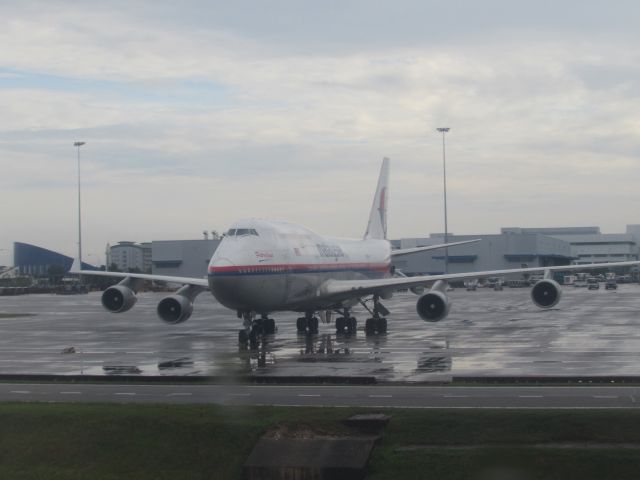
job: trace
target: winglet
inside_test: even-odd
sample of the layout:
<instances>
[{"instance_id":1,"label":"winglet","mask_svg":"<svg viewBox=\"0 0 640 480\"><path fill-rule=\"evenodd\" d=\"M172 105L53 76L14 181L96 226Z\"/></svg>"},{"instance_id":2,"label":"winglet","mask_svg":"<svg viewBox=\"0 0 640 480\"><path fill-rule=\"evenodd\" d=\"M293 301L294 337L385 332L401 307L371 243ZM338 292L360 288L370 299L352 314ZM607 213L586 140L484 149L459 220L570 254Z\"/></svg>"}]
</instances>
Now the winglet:
<instances>
[{"instance_id":1,"label":"winglet","mask_svg":"<svg viewBox=\"0 0 640 480\"><path fill-rule=\"evenodd\" d=\"M400 249L392 250L391 253L392 256L398 256L413 253L432 250L451 247L455 246L479 242L483 239L475 239L471 240L463 241L449 243L418 247L404 249Z\"/></svg>"},{"instance_id":2,"label":"winglet","mask_svg":"<svg viewBox=\"0 0 640 480\"><path fill-rule=\"evenodd\" d=\"M368 223L364 238L367 239L387 239L387 206L388 188L389 166L389 158L385 157L382 162L378 183L370 214Z\"/></svg>"},{"instance_id":3,"label":"winglet","mask_svg":"<svg viewBox=\"0 0 640 480\"><path fill-rule=\"evenodd\" d=\"M77 258L75 258L70 269L68 273L72 274L76 274L80 273L82 268L81 263L81 261Z\"/></svg>"}]
</instances>

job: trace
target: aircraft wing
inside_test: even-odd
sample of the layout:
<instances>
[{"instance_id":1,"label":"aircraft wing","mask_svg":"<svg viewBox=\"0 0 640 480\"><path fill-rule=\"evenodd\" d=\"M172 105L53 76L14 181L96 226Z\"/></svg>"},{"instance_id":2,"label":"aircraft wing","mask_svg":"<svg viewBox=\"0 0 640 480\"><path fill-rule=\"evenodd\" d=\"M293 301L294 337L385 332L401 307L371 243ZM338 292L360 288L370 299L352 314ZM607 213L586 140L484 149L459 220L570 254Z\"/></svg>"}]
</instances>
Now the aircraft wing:
<instances>
[{"instance_id":1,"label":"aircraft wing","mask_svg":"<svg viewBox=\"0 0 640 480\"><path fill-rule=\"evenodd\" d=\"M459 245L474 243L481 241L481 239L474 239L472 240L462 241L443 244L432 245L426 246L416 247L404 249L397 249L391 251L391 256L398 256L418 252L439 249L446 248L454 246Z\"/></svg>"},{"instance_id":2,"label":"aircraft wing","mask_svg":"<svg viewBox=\"0 0 640 480\"><path fill-rule=\"evenodd\" d=\"M603 263L598 264L537 267L460 273L452 274L431 275L364 280L329 280L322 285L319 292L319 297L334 298L338 300L395 291L399 289L422 286L426 286L438 280L463 280L523 273L527 273L597 269L602 268L613 268L640 265L640 261L629 261L627 262Z\"/></svg>"},{"instance_id":3,"label":"aircraft wing","mask_svg":"<svg viewBox=\"0 0 640 480\"><path fill-rule=\"evenodd\" d=\"M200 286L208 288L208 280L204 278L181 277L147 274L120 272L99 271L87 270L81 270L78 268L79 264L77 258L73 263L69 273L90 276L102 276L116 278L132 278L153 281L160 281L185 285L191 285Z\"/></svg>"}]
</instances>

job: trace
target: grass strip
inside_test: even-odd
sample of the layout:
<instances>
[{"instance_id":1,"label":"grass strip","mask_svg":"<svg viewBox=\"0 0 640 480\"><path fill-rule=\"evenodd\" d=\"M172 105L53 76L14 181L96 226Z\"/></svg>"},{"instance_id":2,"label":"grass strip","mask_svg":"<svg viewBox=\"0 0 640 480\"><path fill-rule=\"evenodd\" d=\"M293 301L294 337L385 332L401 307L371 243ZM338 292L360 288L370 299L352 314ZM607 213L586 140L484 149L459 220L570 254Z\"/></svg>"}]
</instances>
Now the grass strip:
<instances>
[{"instance_id":1,"label":"grass strip","mask_svg":"<svg viewBox=\"0 0 640 480\"><path fill-rule=\"evenodd\" d=\"M339 421L355 413L371 413L363 408L224 407L213 405L188 405L42 404L0 403L0 479L38 479L241 479L242 466L258 438L267 430L276 426L317 431L328 435L348 432ZM373 454L369 479L425 478L452 479L518 478L529 479L637 479L640 458L640 411L632 410L403 410L384 410L393 417Z\"/></svg>"}]
</instances>

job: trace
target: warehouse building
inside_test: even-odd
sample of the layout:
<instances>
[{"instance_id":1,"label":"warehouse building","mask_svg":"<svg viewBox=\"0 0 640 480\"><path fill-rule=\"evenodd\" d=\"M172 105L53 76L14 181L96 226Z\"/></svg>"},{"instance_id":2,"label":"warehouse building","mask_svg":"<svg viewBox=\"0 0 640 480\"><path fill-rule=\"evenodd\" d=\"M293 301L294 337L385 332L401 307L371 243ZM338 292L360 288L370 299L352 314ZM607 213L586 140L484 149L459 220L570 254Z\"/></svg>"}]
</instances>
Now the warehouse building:
<instances>
[{"instance_id":1,"label":"warehouse building","mask_svg":"<svg viewBox=\"0 0 640 480\"><path fill-rule=\"evenodd\" d=\"M206 277L208 264L215 250L220 243L220 239L202 239L200 240L178 240L156 241L151 242L152 273L159 275L182 276L198 278Z\"/></svg>"},{"instance_id":2,"label":"warehouse building","mask_svg":"<svg viewBox=\"0 0 640 480\"><path fill-rule=\"evenodd\" d=\"M627 225L626 233L602 234L599 227L534 228L503 228L502 233L536 233L551 236L569 243L571 250L571 256L575 258L574 263L579 264L631 261L638 260L640 252L640 225Z\"/></svg>"},{"instance_id":3,"label":"warehouse building","mask_svg":"<svg viewBox=\"0 0 640 480\"><path fill-rule=\"evenodd\" d=\"M566 241L549 236L536 233L504 233L500 234L476 235L448 235L448 241L453 242L480 239L480 242L448 248L448 273L454 273L519 268L525 265L529 267L567 265L573 261L570 246ZM440 274L445 272L445 258L444 249L404 255L393 260L395 267L407 275L432 274ZM410 248L444 243L444 234L433 234L427 238L404 239L392 241L394 248Z\"/></svg>"}]
</instances>

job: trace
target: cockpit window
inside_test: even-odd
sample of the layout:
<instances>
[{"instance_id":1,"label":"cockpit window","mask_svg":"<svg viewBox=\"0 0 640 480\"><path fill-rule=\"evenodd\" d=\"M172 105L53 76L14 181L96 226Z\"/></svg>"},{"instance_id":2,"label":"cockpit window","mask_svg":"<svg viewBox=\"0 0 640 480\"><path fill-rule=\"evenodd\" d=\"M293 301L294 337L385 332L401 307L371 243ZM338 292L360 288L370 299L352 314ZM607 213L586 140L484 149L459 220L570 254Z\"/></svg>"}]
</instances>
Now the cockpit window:
<instances>
[{"instance_id":1,"label":"cockpit window","mask_svg":"<svg viewBox=\"0 0 640 480\"><path fill-rule=\"evenodd\" d=\"M240 228L236 230L236 236L238 236L253 235L258 236L258 234L256 230L254 229L247 229Z\"/></svg>"},{"instance_id":2,"label":"cockpit window","mask_svg":"<svg viewBox=\"0 0 640 480\"><path fill-rule=\"evenodd\" d=\"M254 229L240 228L237 229L231 229L227 232L227 236L244 236L249 235L258 236L258 232Z\"/></svg>"}]
</instances>

